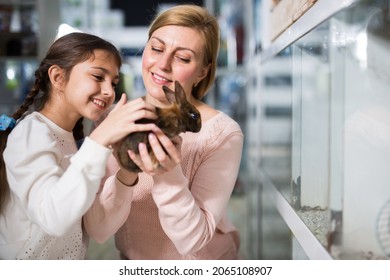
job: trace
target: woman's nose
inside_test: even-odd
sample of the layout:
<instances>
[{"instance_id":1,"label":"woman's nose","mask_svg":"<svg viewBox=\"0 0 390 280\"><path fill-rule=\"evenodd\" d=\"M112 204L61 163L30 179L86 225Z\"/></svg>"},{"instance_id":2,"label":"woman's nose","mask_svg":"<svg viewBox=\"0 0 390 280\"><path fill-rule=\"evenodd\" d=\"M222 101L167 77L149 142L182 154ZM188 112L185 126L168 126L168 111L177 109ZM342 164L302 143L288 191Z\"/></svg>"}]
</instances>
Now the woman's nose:
<instances>
[{"instance_id":1,"label":"woman's nose","mask_svg":"<svg viewBox=\"0 0 390 280\"><path fill-rule=\"evenodd\" d=\"M158 62L158 64L159 68L163 70L168 71L171 69L171 64L172 60L170 55L166 53L162 56L161 56Z\"/></svg>"}]
</instances>

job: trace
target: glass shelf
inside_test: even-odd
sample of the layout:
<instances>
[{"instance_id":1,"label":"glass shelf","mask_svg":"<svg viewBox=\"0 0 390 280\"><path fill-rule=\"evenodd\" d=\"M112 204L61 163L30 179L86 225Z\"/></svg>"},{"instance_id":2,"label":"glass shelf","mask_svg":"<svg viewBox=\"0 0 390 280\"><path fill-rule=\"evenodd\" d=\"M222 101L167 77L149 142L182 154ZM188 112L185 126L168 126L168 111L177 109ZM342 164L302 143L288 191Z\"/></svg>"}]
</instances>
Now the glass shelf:
<instances>
[{"instance_id":1,"label":"glass shelf","mask_svg":"<svg viewBox=\"0 0 390 280\"><path fill-rule=\"evenodd\" d=\"M389 3L381 1L340 1L338 10L331 0L328 12L329 17L317 23L311 16L328 1L320 1L289 30L301 30L295 39L290 36L295 32L287 32L270 50L263 52L262 67L263 132L262 157L261 166L266 194L270 195L299 245L292 249L301 250L310 258L328 259L390 259L390 192L389 183L390 149L390 75L387 70L390 65L390 32ZM278 109L273 112L292 112L283 114L268 114L270 105ZM310 239L307 235L307 229L312 234Z\"/></svg>"}]
</instances>

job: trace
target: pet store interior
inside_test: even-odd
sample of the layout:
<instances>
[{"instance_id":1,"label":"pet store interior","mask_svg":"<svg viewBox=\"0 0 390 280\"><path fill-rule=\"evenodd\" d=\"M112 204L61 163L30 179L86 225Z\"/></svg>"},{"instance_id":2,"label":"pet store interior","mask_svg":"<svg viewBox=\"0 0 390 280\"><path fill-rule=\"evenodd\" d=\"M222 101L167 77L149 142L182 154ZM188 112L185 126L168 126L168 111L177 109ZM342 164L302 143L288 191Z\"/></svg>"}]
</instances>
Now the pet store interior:
<instances>
[{"instance_id":1,"label":"pet store interior","mask_svg":"<svg viewBox=\"0 0 390 280\"><path fill-rule=\"evenodd\" d=\"M221 27L221 47L218 59L217 79L205 101L232 117L240 124L245 136L244 148L239 175L228 206L228 214L240 233L242 258L249 260L361 260L390 258L390 75L390 1L335 0L205 0L190 2L207 7L217 18ZM98 35L112 42L122 51L124 63L121 69L124 90L132 98L144 95L140 67L142 48L147 39L147 27L154 13L187 1L143 1L139 2L112 0L0 0L0 113L10 114L20 105L33 81L35 68L60 29L74 28ZM113 239L109 239L105 244L91 243L87 259L120 259Z\"/></svg>"}]
</instances>

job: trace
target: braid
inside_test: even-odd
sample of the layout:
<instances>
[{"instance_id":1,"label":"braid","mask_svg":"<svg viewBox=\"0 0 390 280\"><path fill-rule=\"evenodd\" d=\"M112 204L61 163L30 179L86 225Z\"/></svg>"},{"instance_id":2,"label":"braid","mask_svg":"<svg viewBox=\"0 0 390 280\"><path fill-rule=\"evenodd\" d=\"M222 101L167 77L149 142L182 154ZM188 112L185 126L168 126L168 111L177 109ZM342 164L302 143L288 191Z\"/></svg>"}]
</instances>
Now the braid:
<instances>
[{"instance_id":1,"label":"braid","mask_svg":"<svg viewBox=\"0 0 390 280\"><path fill-rule=\"evenodd\" d=\"M42 89L43 93L44 91L44 94L42 98L45 99L42 103L47 100L47 96L48 96L46 89L46 85L44 77L42 77L41 72L45 73L43 70L42 72L40 67L35 73L36 78L35 82L31 90L27 96L26 97L23 103L19 108L12 116L15 120L19 119L29 110L30 106L37 102L34 101ZM36 107L42 107L43 104L39 104L41 105ZM38 111L42 108L37 108Z\"/></svg>"}]
</instances>

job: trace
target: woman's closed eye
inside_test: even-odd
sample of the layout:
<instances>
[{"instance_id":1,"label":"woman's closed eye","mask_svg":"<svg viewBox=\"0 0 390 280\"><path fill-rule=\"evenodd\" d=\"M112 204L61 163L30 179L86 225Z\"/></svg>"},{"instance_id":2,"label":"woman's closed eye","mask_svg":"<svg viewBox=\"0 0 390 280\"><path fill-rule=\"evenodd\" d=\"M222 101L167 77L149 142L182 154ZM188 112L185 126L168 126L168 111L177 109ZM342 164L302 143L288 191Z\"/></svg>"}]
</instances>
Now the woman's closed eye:
<instances>
[{"instance_id":1,"label":"woman's closed eye","mask_svg":"<svg viewBox=\"0 0 390 280\"><path fill-rule=\"evenodd\" d=\"M191 59L182 57L180 56L176 56L177 59L185 63L190 63L191 61Z\"/></svg>"},{"instance_id":2,"label":"woman's closed eye","mask_svg":"<svg viewBox=\"0 0 390 280\"><path fill-rule=\"evenodd\" d=\"M152 51L157 52L163 52L163 50L161 48L151 47Z\"/></svg>"}]
</instances>

